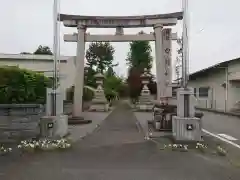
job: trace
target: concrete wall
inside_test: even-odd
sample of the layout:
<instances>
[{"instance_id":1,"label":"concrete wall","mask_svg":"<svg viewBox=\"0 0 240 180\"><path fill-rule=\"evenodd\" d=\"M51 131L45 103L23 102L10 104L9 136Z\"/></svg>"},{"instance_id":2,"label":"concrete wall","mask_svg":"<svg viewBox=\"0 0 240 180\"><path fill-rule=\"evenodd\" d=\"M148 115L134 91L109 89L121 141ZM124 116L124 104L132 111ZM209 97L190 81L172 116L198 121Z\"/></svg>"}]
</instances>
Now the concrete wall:
<instances>
[{"instance_id":1,"label":"concrete wall","mask_svg":"<svg viewBox=\"0 0 240 180\"><path fill-rule=\"evenodd\" d=\"M12 66L18 66L21 68L23 68L39 72L44 72L45 76L52 77L53 75L52 70L53 72L53 63L52 56L44 55L0 55L0 66L5 66L3 65ZM74 82L75 74L75 57L66 56L62 56L61 59L60 68L61 80L60 78L61 84L63 89L65 89L72 86Z\"/></svg>"},{"instance_id":2,"label":"concrete wall","mask_svg":"<svg viewBox=\"0 0 240 180\"><path fill-rule=\"evenodd\" d=\"M236 61L234 61L229 63L228 68L215 68L208 74L204 74L198 78L189 81L189 86L196 88L196 97L198 101L198 106L200 107L207 108L211 108L219 110L225 110L229 111L238 102L236 101L240 101L240 83L236 81L234 82L230 80L233 79L240 79L240 76L236 78L236 73L237 75L240 70L240 62ZM199 96L199 91L198 91L200 87L209 87L208 96L208 98L200 97ZM228 89L227 94L224 84L225 83L227 78L228 78ZM226 71L227 69L228 74L226 78Z\"/></svg>"},{"instance_id":3,"label":"concrete wall","mask_svg":"<svg viewBox=\"0 0 240 180\"><path fill-rule=\"evenodd\" d=\"M240 61L234 61L230 63L228 69L229 88L228 93L228 105L227 103L228 109L229 109L233 107L236 103L240 101L240 66ZM236 81L238 79L239 81ZM234 79L235 81L233 81Z\"/></svg>"}]
</instances>

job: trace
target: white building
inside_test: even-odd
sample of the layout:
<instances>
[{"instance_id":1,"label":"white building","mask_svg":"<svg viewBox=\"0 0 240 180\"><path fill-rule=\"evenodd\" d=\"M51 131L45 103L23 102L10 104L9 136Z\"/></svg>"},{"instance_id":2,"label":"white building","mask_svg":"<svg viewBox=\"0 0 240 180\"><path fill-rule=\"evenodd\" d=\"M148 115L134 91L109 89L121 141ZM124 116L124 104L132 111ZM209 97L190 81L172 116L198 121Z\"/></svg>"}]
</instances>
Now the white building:
<instances>
[{"instance_id":1,"label":"white building","mask_svg":"<svg viewBox=\"0 0 240 180\"><path fill-rule=\"evenodd\" d=\"M209 108L225 111L230 111L237 106L240 101L240 58L235 59L223 62L202 70L196 72L190 75L189 80L189 86L194 88L194 92L196 97L198 101L198 107Z\"/></svg>"},{"instance_id":2,"label":"white building","mask_svg":"<svg viewBox=\"0 0 240 180\"><path fill-rule=\"evenodd\" d=\"M0 54L0 66L18 66L21 68L28 69L34 71L43 73L48 77L53 77L53 66L54 68L53 60L53 56L49 55L43 55L23 54ZM74 84L75 72L75 57L71 56L61 56L60 59L59 67L58 67L60 71L60 83L63 89L65 90L70 87Z\"/></svg>"}]
</instances>

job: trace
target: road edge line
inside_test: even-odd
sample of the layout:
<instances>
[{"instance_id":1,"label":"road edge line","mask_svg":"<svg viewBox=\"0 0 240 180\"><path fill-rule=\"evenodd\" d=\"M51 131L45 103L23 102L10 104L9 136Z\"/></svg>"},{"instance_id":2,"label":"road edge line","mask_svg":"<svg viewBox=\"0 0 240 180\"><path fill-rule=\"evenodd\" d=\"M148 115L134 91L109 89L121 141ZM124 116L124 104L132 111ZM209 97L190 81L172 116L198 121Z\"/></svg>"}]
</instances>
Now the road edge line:
<instances>
[{"instance_id":1,"label":"road edge line","mask_svg":"<svg viewBox=\"0 0 240 180\"><path fill-rule=\"evenodd\" d=\"M216 138L219 139L224 142L230 144L235 147L240 149L240 145L226 139L222 137L210 132L205 129L202 129L203 132Z\"/></svg>"}]
</instances>

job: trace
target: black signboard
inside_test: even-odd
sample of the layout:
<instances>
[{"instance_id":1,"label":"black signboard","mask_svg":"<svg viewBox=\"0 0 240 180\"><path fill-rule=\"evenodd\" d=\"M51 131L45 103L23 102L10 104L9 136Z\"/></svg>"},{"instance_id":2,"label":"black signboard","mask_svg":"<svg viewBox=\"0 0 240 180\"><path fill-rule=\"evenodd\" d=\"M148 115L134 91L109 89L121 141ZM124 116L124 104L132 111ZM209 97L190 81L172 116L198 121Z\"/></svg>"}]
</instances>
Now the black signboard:
<instances>
[{"instance_id":1,"label":"black signboard","mask_svg":"<svg viewBox=\"0 0 240 180\"><path fill-rule=\"evenodd\" d=\"M47 125L48 129L52 129L53 127L53 123L48 123Z\"/></svg>"},{"instance_id":2,"label":"black signboard","mask_svg":"<svg viewBox=\"0 0 240 180\"><path fill-rule=\"evenodd\" d=\"M193 124L186 124L186 128L188 131L192 131L194 128Z\"/></svg>"}]
</instances>

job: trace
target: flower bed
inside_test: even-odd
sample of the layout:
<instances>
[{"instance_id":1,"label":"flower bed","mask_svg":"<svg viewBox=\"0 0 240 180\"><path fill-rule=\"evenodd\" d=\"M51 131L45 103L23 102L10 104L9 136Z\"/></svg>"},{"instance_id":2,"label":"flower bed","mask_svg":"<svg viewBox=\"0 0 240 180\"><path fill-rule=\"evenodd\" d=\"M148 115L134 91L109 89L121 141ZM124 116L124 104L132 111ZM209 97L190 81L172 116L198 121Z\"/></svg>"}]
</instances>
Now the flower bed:
<instances>
[{"instance_id":1,"label":"flower bed","mask_svg":"<svg viewBox=\"0 0 240 180\"><path fill-rule=\"evenodd\" d=\"M42 139L43 140L35 141L37 140L29 141L21 141L21 142L17 147L22 150L28 152L34 152L36 150L49 151L59 149L69 149L71 147L71 143L69 142L65 139L56 140Z\"/></svg>"},{"instance_id":2,"label":"flower bed","mask_svg":"<svg viewBox=\"0 0 240 180\"><path fill-rule=\"evenodd\" d=\"M0 155L5 155L11 152L12 152L12 148L7 148L3 146L1 146L0 149Z\"/></svg>"}]
</instances>

